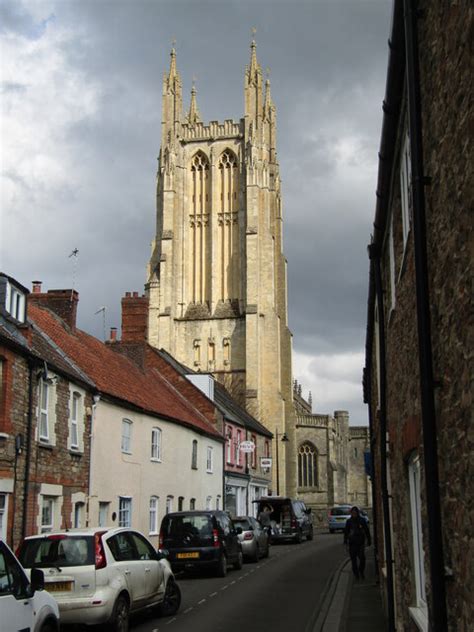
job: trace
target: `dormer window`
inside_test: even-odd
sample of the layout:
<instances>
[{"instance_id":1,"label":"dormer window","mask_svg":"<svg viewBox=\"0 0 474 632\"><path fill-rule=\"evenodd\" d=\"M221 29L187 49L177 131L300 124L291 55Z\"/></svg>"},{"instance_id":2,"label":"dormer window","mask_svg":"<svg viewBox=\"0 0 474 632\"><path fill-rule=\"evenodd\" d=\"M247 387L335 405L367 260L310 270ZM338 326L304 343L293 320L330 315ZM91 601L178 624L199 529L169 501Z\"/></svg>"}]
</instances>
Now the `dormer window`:
<instances>
[{"instance_id":1,"label":"dormer window","mask_svg":"<svg viewBox=\"0 0 474 632\"><path fill-rule=\"evenodd\" d=\"M1 302L6 312L13 318L21 323L24 323L26 318L26 296L27 292L18 284L13 283L9 277L3 276L0 279L0 296L2 300Z\"/></svg>"}]
</instances>

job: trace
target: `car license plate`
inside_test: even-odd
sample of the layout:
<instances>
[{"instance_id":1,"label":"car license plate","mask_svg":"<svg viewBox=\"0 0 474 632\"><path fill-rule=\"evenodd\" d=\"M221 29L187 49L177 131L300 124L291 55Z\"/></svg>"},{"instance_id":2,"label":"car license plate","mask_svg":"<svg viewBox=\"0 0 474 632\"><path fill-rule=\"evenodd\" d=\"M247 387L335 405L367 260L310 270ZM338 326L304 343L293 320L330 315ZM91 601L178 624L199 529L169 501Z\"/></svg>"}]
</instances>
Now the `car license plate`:
<instances>
[{"instance_id":1,"label":"car license plate","mask_svg":"<svg viewBox=\"0 0 474 632\"><path fill-rule=\"evenodd\" d=\"M339 517L335 519L339 522L344 522L346 519L343 517Z\"/></svg>"},{"instance_id":2,"label":"car license plate","mask_svg":"<svg viewBox=\"0 0 474 632\"><path fill-rule=\"evenodd\" d=\"M45 589L49 592L68 592L72 591L73 587L73 582L69 581L62 582L53 582L45 583Z\"/></svg>"},{"instance_id":3,"label":"car license plate","mask_svg":"<svg viewBox=\"0 0 474 632\"><path fill-rule=\"evenodd\" d=\"M190 552L186 553L178 553L176 557L179 559L194 559L199 558L200 555L199 552Z\"/></svg>"}]
</instances>

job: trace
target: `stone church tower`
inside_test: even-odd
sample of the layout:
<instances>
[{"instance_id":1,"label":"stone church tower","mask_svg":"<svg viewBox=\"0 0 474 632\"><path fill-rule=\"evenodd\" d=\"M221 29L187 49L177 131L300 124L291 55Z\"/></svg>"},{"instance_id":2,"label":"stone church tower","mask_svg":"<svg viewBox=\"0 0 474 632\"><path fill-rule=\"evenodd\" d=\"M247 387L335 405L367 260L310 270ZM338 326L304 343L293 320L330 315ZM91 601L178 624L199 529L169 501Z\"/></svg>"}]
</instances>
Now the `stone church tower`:
<instances>
[{"instance_id":1,"label":"stone church tower","mask_svg":"<svg viewBox=\"0 0 474 632\"><path fill-rule=\"evenodd\" d=\"M182 86L173 48L169 72L163 78L161 145L157 178L157 223L148 270L147 291L149 299L149 343L158 348L163 348L193 370L212 373L249 412L276 434L287 433L289 442L273 441L273 493L277 490L275 450L278 446L280 493L296 494L295 455L295 416L292 391L291 340L287 317L286 261L282 251L282 213L279 170L276 153L276 111L271 97L269 80L264 83L255 45L252 41L250 64L246 67L244 84L245 116L238 122L231 121L202 123L193 86L188 114L183 113Z\"/></svg>"}]
</instances>

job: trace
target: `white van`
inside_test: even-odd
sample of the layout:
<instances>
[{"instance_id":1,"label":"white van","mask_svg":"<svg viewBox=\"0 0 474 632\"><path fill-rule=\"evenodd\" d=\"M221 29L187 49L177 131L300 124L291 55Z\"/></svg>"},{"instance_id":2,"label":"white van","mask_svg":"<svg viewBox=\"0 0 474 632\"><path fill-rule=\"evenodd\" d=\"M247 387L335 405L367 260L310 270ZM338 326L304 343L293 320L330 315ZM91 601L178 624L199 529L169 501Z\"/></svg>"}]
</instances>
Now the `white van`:
<instances>
[{"instance_id":1,"label":"white van","mask_svg":"<svg viewBox=\"0 0 474 632\"><path fill-rule=\"evenodd\" d=\"M42 570L34 569L31 574L31 582L27 577L21 565L4 541L0 539L0 616L1 628L3 632L14 632L25 630L36 632L59 632L59 611L57 603L49 593L44 590L44 575Z\"/></svg>"}]
</instances>

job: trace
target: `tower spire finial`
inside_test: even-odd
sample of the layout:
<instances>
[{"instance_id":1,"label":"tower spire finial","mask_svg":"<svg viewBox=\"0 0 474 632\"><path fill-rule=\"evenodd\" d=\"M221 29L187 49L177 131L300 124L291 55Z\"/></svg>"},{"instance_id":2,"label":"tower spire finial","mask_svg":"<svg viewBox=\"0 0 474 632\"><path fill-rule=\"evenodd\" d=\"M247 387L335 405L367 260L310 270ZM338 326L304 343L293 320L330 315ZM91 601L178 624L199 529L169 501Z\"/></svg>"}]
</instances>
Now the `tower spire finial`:
<instances>
[{"instance_id":1,"label":"tower spire finial","mask_svg":"<svg viewBox=\"0 0 474 632\"><path fill-rule=\"evenodd\" d=\"M175 77L177 73L176 64L176 52L175 47L176 43L176 39L172 39L172 46L170 54L171 59L170 64L169 79L171 79Z\"/></svg>"},{"instance_id":2,"label":"tower spire finial","mask_svg":"<svg viewBox=\"0 0 474 632\"><path fill-rule=\"evenodd\" d=\"M258 66L258 64L256 54L256 46L255 37L257 30L254 26L252 29L251 56L250 71L252 73L256 71Z\"/></svg>"},{"instance_id":3,"label":"tower spire finial","mask_svg":"<svg viewBox=\"0 0 474 632\"><path fill-rule=\"evenodd\" d=\"M194 75L192 79L191 99L189 111L187 118L188 121L191 125L201 121L201 119L197 105L196 96L196 88L195 86L196 78Z\"/></svg>"}]
</instances>

